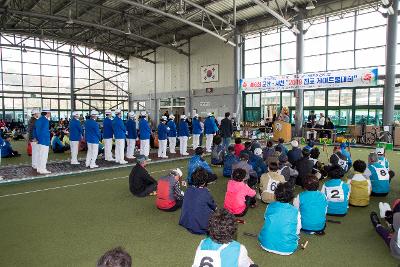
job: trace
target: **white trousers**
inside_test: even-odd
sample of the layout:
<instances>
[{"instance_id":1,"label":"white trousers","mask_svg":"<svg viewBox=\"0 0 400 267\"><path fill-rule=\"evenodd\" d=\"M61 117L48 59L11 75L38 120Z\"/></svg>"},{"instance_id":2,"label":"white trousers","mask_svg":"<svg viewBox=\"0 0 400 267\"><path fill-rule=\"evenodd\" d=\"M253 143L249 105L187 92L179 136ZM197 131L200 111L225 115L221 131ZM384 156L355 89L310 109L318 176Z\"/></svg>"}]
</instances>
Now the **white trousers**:
<instances>
[{"instance_id":1,"label":"white trousers","mask_svg":"<svg viewBox=\"0 0 400 267\"><path fill-rule=\"evenodd\" d=\"M38 157L37 166L37 170L40 174L40 172L45 172L47 171L46 166L48 158L49 146L41 145L42 144L37 144L37 153L39 154Z\"/></svg>"},{"instance_id":2,"label":"white trousers","mask_svg":"<svg viewBox=\"0 0 400 267\"><path fill-rule=\"evenodd\" d=\"M98 149L99 145L94 143L87 143L88 151L87 149L86 163L86 167L88 167L92 168L96 166L96 161L98 154Z\"/></svg>"},{"instance_id":3,"label":"white trousers","mask_svg":"<svg viewBox=\"0 0 400 267\"><path fill-rule=\"evenodd\" d=\"M159 140L158 157L165 157L167 156L166 152L167 154L167 139L163 140Z\"/></svg>"},{"instance_id":4,"label":"white trousers","mask_svg":"<svg viewBox=\"0 0 400 267\"><path fill-rule=\"evenodd\" d=\"M146 140L140 140L140 155L143 155L147 157L149 156L150 148L150 140L148 139Z\"/></svg>"},{"instance_id":5,"label":"white trousers","mask_svg":"<svg viewBox=\"0 0 400 267\"><path fill-rule=\"evenodd\" d=\"M39 160L39 146L37 142L31 142L32 152L32 168L37 169Z\"/></svg>"},{"instance_id":6,"label":"white trousers","mask_svg":"<svg viewBox=\"0 0 400 267\"><path fill-rule=\"evenodd\" d=\"M206 134L206 150L207 152L211 152L213 140L214 135L212 134Z\"/></svg>"},{"instance_id":7,"label":"white trousers","mask_svg":"<svg viewBox=\"0 0 400 267\"><path fill-rule=\"evenodd\" d=\"M316 139L317 135L317 131L313 131L315 130L311 131L307 131L306 134L306 138L307 140L311 138L311 135L313 139Z\"/></svg>"},{"instance_id":8,"label":"white trousers","mask_svg":"<svg viewBox=\"0 0 400 267\"><path fill-rule=\"evenodd\" d=\"M106 138L108 139L103 139L104 141L104 152L105 160L108 161L112 161L114 160L112 154L112 138Z\"/></svg>"},{"instance_id":9,"label":"white trousers","mask_svg":"<svg viewBox=\"0 0 400 267\"><path fill-rule=\"evenodd\" d=\"M126 158L130 159L134 158L135 149L136 141L135 139L126 139L127 143L127 145Z\"/></svg>"},{"instance_id":10,"label":"white trousers","mask_svg":"<svg viewBox=\"0 0 400 267\"><path fill-rule=\"evenodd\" d=\"M170 153L176 153L176 137L168 137L169 143L169 147Z\"/></svg>"},{"instance_id":11,"label":"white trousers","mask_svg":"<svg viewBox=\"0 0 400 267\"><path fill-rule=\"evenodd\" d=\"M124 156L125 140L126 139L115 139L115 161L118 163L125 162Z\"/></svg>"},{"instance_id":12,"label":"white trousers","mask_svg":"<svg viewBox=\"0 0 400 267\"><path fill-rule=\"evenodd\" d=\"M180 138L179 136L180 144L180 154L182 155L186 155L187 153L187 145L188 137L186 136L181 136Z\"/></svg>"},{"instance_id":13,"label":"white trousers","mask_svg":"<svg viewBox=\"0 0 400 267\"><path fill-rule=\"evenodd\" d=\"M193 149L195 149L199 146L200 140L200 134L193 134Z\"/></svg>"},{"instance_id":14,"label":"white trousers","mask_svg":"<svg viewBox=\"0 0 400 267\"><path fill-rule=\"evenodd\" d=\"M78 157L79 145L79 141L70 141L71 155L71 163L78 163Z\"/></svg>"}]
</instances>

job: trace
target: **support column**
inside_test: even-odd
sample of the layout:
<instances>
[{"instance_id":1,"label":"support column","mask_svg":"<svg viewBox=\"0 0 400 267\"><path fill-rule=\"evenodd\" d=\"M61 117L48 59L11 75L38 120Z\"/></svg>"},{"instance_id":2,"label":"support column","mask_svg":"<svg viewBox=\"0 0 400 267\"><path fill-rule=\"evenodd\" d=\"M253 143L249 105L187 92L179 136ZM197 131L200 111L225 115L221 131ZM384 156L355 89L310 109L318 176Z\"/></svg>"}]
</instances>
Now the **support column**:
<instances>
[{"instance_id":1,"label":"support column","mask_svg":"<svg viewBox=\"0 0 400 267\"><path fill-rule=\"evenodd\" d=\"M235 27L235 31L234 40L236 45L234 48L234 96L233 94L234 100L234 107L233 112L236 113L236 117L237 125L240 125L242 108L241 110L241 102L240 81L241 77L242 79L242 74L241 70L242 66L241 55L241 46L242 48L241 42L242 44L241 36L237 28L236 19L236 2L237 1L233 0L233 23Z\"/></svg>"},{"instance_id":2,"label":"support column","mask_svg":"<svg viewBox=\"0 0 400 267\"><path fill-rule=\"evenodd\" d=\"M186 114L189 114L187 115L192 117L195 114L191 114L193 113L193 106L192 101L193 95L192 97L191 79L191 38L189 38L188 41L188 79L188 107L189 113Z\"/></svg>"},{"instance_id":3,"label":"support column","mask_svg":"<svg viewBox=\"0 0 400 267\"><path fill-rule=\"evenodd\" d=\"M155 62L154 67L154 77L155 75L154 84L154 111L153 115L154 121L153 127L156 129L160 120L159 107L159 100L157 94L157 67ZM155 50L154 53L154 61L157 62L156 59L157 50Z\"/></svg>"},{"instance_id":4,"label":"support column","mask_svg":"<svg viewBox=\"0 0 400 267\"><path fill-rule=\"evenodd\" d=\"M395 15L388 15L387 30L386 58L386 77L384 91L384 96L383 119L383 125L387 125L392 126L394 119L394 108L395 86L396 64L397 37L398 17L398 0L394 0L392 6L395 12Z\"/></svg>"},{"instance_id":5,"label":"support column","mask_svg":"<svg viewBox=\"0 0 400 267\"><path fill-rule=\"evenodd\" d=\"M75 69L74 58L71 50L69 51L70 63L70 95L71 107L71 111L75 111L76 107L75 102L76 98L75 93Z\"/></svg>"},{"instance_id":6,"label":"support column","mask_svg":"<svg viewBox=\"0 0 400 267\"><path fill-rule=\"evenodd\" d=\"M298 12L298 17L297 28L301 32L296 35L296 73L299 74L303 73L304 53L304 26L303 22L304 16L303 11ZM302 89L296 89L296 111L295 116L296 114L295 121L295 136L301 136L302 133L303 117L304 93Z\"/></svg>"}]
</instances>

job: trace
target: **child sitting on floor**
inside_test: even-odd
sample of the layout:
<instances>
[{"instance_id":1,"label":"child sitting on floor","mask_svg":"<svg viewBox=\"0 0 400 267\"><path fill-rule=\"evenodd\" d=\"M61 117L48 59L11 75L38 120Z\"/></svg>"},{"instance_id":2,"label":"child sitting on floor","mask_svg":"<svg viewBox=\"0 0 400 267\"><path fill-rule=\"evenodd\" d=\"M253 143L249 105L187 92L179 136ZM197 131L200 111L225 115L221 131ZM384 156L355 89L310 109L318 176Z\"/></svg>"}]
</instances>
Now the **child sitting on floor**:
<instances>
[{"instance_id":1,"label":"child sitting on floor","mask_svg":"<svg viewBox=\"0 0 400 267\"><path fill-rule=\"evenodd\" d=\"M369 205L370 196L371 192L371 184L370 180L366 178L363 174L367 167L365 162L361 160L356 160L353 165L353 170L354 168L355 173L349 182L350 183L351 191L349 201L350 205L355 206L359 206L364 207Z\"/></svg>"},{"instance_id":2,"label":"child sitting on floor","mask_svg":"<svg viewBox=\"0 0 400 267\"><path fill-rule=\"evenodd\" d=\"M302 229L305 233L312 234L323 235L326 223L326 218L327 208L328 204L325 196L322 192L318 191L319 187L319 179L315 175L311 174L306 177L303 187L306 191L299 194L293 201L293 205L299 209L301 217L301 221Z\"/></svg>"},{"instance_id":3,"label":"child sitting on floor","mask_svg":"<svg viewBox=\"0 0 400 267\"><path fill-rule=\"evenodd\" d=\"M253 169L257 174L258 180L261 176L261 175L267 171L267 166L263 160L262 157L262 149L260 148L256 148L254 151L254 155L253 153L250 155L249 162Z\"/></svg>"},{"instance_id":4,"label":"child sitting on floor","mask_svg":"<svg viewBox=\"0 0 400 267\"><path fill-rule=\"evenodd\" d=\"M236 156L235 154L235 150L234 145L230 145L228 148L228 152L224 159L223 175L224 177L228 177L230 178L232 174L232 169L234 164L238 162L239 162L239 160Z\"/></svg>"},{"instance_id":5,"label":"child sitting on floor","mask_svg":"<svg viewBox=\"0 0 400 267\"><path fill-rule=\"evenodd\" d=\"M211 156L211 164L214 165L223 165L224 161L225 153L225 147L222 143L222 139L220 136L216 135L213 140L213 146Z\"/></svg>"},{"instance_id":6,"label":"child sitting on floor","mask_svg":"<svg viewBox=\"0 0 400 267\"><path fill-rule=\"evenodd\" d=\"M278 163L276 162L271 162L268 168L268 172L263 174L260 179L260 186L261 200L265 203L270 203L274 201L275 201L275 191L278 185L278 184L286 182L285 178L280 174L278 173L279 167Z\"/></svg>"},{"instance_id":7,"label":"child sitting on floor","mask_svg":"<svg viewBox=\"0 0 400 267\"><path fill-rule=\"evenodd\" d=\"M245 147L241 142L241 138L236 138L235 140L235 144L234 146L235 150L235 154L238 158L240 154L245 148Z\"/></svg>"},{"instance_id":8,"label":"child sitting on floor","mask_svg":"<svg viewBox=\"0 0 400 267\"><path fill-rule=\"evenodd\" d=\"M246 248L238 242L234 240L237 230L237 225L234 216L224 209L219 209L210 217L209 224L209 230L208 237L202 240L197 248L195 258L192 267L212 266L229 267L235 266L240 267L257 267L249 257ZM220 263L217 266L216 263Z\"/></svg>"},{"instance_id":9,"label":"child sitting on floor","mask_svg":"<svg viewBox=\"0 0 400 267\"><path fill-rule=\"evenodd\" d=\"M265 250L269 252L281 255L289 255L297 250L299 237L301 226L301 219L300 214L297 208L290 204L294 198L292 185L285 183L280 183L275 190L275 195L276 201L268 205L264 216L265 222L258 237L261 247Z\"/></svg>"},{"instance_id":10,"label":"child sitting on floor","mask_svg":"<svg viewBox=\"0 0 400 267\"><path fill-rule=\"evenodd\" d=\"M340 177L331 177L322 187L321 192L326 196L328 203L328 207L327 214L333 216L338 216L342 217L346 215L348 210L349 198L350 192L350 188L349 184L343 182Z\"/></svg>"},{"instance_id":11,"label":"child sitting on floor","mask_svg":"<svg viewBox=\"0 0 400 267\"><path fill-rule=\"evenodd\" d=\"M228 181L227 190L224 203L224 208L233 214L238 217L243 217L247 212L249 207L255 207L256 201L255 197L256 191L252 189L244 182L243 182L246 176L246 170L238 168L234 170L232 175L232 179Z\"/></svg>"},{"instance_id":12,"label":"child sitting on floor","mask_svg":"<svg viewBox=\"0 0 400 267\"><path fill-rule=\"evenodd\" d=\"M179 224L184 227L190 232L194 234L207 234L208 230L208 221L210 216L216 209L216 205L211 194L207 188L208 176L207 171L202 168L198 168L192 175L192 180L193 186L189 186L185 193Z\"/></svg>"}]
</instances>

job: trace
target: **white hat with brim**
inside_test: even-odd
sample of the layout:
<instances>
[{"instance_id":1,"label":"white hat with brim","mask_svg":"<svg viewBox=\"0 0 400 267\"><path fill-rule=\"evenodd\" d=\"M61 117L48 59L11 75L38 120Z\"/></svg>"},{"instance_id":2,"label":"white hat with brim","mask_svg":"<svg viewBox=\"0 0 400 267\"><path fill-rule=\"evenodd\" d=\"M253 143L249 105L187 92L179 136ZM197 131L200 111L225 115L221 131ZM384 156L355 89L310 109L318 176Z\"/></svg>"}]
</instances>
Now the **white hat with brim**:
<instances>
[{"instance_id":1,"label":"white hat with brim","mask_svg":"<svg viewBox=\"0 0 400 267\"><path fill-rule=\"evenodd\" d=\"M105 114L108 115L112 114L112 111L111 110L107 110L106 109Z\"/></svg>"},{"instance_id":2,"label":"white hat with brim","mask_svg":"<svg viewBox=\"0 0 400 267\"><path fill-rule=\"evenodd\" d=\"M99 115L98 111L94 110L93 109L90 113L91 116L98 116Z\"/></svg>"},{"instance_id":3,"label":"white hat with brim","mask_svg":"<svg viewBox=\"0 0 400 267\"><path fill-rule=\"evenodd\" d=\"M120 114L121 112L121 110L119 109L117 109L113 112L116 114Z\"/></svg>"},{"instance_id":4,"label":"white hat with brim","mask_svg":"<svg viewBox=\"0 0 400 267\"><path fill-rule=\"evenodd\" d=\"M130 118L135 117L135 112L132 111L128 113L129 117L132 117Z\"/></svg>"},{"instance_id":5,"label":"white hat with brim","mask_svg":"<svg viewBox=\"0 0 400 267\"><path fill-rule=\"evenodd\" d=\"M383 155L385 152L384 148L376 148L375 153L378 155Z\"/></svg>"},{"instance_id":6,"label":"white hat with brim","mask_svg":"<svg viewBox=\"0 0 400 267\"><path fill-rule=\"evenodd\" d=\"M75 117L80 116L79 112L75 111L73 113L72 111L72 116Z\"/></svg>"}]
</instances>

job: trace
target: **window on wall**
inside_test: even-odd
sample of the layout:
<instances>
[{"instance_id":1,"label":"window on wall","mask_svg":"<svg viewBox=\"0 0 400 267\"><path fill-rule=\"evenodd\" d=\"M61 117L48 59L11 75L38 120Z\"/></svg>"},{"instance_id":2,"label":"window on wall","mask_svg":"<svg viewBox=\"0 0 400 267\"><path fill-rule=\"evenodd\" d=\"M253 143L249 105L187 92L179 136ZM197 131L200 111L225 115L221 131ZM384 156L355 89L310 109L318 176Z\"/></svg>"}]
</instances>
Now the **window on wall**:
<instances>
[{"instance_id":1,"label":"window on wall","mask_svg":"<svg viewBox=\"0 0 400 267\"><path fill-rule=\"evenodd\" d=\"M260 94L256 93L258 94L246 94L246 107L260 107Z\"/></svg>"},{"instance_id":2,"label":"window on wall","mask_svg":"<svg viewBox=\"0 0 400 267\"><path fill-rule=\"evenodd\" d=\"M282 92L282 106L285 107L294 107L295 105L295 100L294 93L292 92Z\"/></svg>"},{"instance_id":3,"label":"window on wall","mask_svg":"<svg viewBox=\"0 0 400 267\"><path fill-rule=\"evenodd\" d=\"M325 106L325 90L312 90L308 91L305 91L304 94L304 106Z\"/></svg>"}]
</instances>

